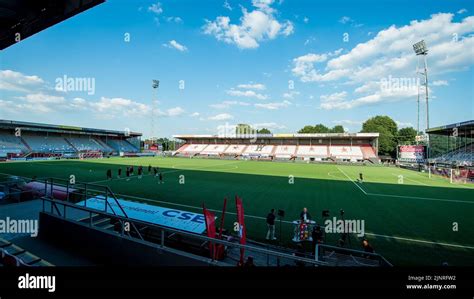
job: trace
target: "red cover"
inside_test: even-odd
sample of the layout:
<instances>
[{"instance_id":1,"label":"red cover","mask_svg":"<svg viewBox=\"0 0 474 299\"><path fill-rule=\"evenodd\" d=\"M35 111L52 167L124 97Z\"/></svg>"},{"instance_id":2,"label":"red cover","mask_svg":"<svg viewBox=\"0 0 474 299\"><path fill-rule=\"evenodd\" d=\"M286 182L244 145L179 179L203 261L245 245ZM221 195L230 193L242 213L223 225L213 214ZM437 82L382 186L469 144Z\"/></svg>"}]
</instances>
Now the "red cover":
<instances>
[{"instance_id":1,"label":"red cover","mask_svg":"<svg viewBox=\"0 0 474 299\"><path fill-rule=\"evenodd\" d=\"M203 212L205 220L207 235L208 237L212 238L216 238L215 216L215 214L209 211L203 206ZM213 259L215 256L214 257L215 250L215 246L216 245L211 242L209 244L210 251L210 255Z\"/></svg>"},{"instance_id":2,"label":"red cover","mask_svg":"<svg viewBox=\"0 0 474 299\"><path fill-rule=\"evenodd\" d=\"M244 222L244 212L242 200L237 196L235 198L236 204L237 218L239 225L240 231L239 229L240 244L245 245L246 243L246 228ZM244 248L241 248L240 253L240 263L243 264L244 260Z\"/></svg>"}]
</instances>

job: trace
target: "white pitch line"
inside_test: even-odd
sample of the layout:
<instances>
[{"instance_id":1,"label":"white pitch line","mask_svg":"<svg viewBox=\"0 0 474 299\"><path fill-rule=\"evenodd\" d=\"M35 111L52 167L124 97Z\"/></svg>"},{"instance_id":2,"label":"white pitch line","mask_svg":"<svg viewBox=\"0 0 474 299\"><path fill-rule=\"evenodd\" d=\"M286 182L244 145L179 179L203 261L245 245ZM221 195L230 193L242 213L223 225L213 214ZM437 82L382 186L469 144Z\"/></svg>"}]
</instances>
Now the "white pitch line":
<instances>
[{"instance_id":1,"label":"white pitch line","mask_svg":"<svg viewBox=\"0 0 474 299\"><path fill-rule=\"evenodd\" d=\"M474 201L453 200L447 199L432 198L422 197L411 196L397 195L384 194L372 193L366 193L366 195L373 196L393 197L400 198L407 198L424 200L437 201L452 202L465 203L474 204Z\"/></svg>"},{"instance_id":2,"label":"white pitch line","mask_svg":"<svg viewBox=\"0 0 474 299\"><path fill-rule=\"evenodd\" d=\"M365 235L370 235L374 236L406 241L411 242L422 243L442 246L453 247L467 249L474 249L474 246L460 245L456 244L444 243L422 240L410 238L391 236L373 233L365 233ZM164 201L155 200L121 194L115 194L119 196L133 198L153 202L161 203L189 208L200 210L203 208L189 205L180 204ZM263 220L267 220L265 217L257 216L246 214L245 217ZM289 224L293 224L293 221L287 221L283 220L282 223ZM223 211L212 209L207 209L211 211L219 213ZM226 212L227 214L236 215L236 213L230 212Z\"/></svg>"},{"instance_id":3,"label":"white pitch line","mask_svg":"<svg viewBox=\"0 0 474 299\"><path fill-rule=\"evenodd\" d=\"M467 249L474 249L474 246L470 246L454 244L446 243L442 243L430 241L416 239L401 237L383 235L372 233L365 233L365 235L370 235L378 237L390 238L393 239L406 241L411 242L423 243L435 245L450 247L453 247Z\"/></svg>"},{"instance_id":4,"label":"white pitch line","mask_svg":"<svg viewBox=\"0 0 474 299\"><path fill-rule=\"evenodd\" d=\"M336 166L337 169L342 173L353 183L366 195L367 195L367 192L365 191L354 181L343 171L338 167Z\"/></svg>"},{"instance_id":5,"label":"white pitch line","mask_svg":"<svg viewBox=\"0 0 474 299\"><path fill-rule=\"evenodd\" d=\"M430 185L425 183L412 179L409 178L404 176L405 175L401 174L392 173L392 175L399 177L397 176L402 175L404 181L405 180L411 181L413 182L424 185L425 186L432 186Z\"/></svg>"}]
</instances>

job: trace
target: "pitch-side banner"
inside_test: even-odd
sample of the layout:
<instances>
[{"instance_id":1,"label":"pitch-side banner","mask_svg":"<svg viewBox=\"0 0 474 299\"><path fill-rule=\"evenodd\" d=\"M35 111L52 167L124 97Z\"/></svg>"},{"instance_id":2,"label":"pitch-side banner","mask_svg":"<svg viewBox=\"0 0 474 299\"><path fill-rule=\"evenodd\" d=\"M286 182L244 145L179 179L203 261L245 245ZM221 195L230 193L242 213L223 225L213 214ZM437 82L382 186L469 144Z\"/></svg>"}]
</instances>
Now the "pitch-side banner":
<instances>
[{"instance_id":1,"label":"pitch-side banner","mask_svg":"<svg viewBox=\"0 0 474 299\"><path fill-rule=\"evenodd\" d=\"M426 156L425 153L426 153L426 149L424 145L402 145L404 146L399 146L399 159L411 160L415 160L419 161L420 160L424 160Z\"/></svg>"},{"instance_id":2,"label":"pitch-side banner","mask_svg":"<svg viewBox=\"0 0 474 299\"><path fill-rule=\"evenodd\" d=\"M206 229L204 215L175 209L167 208L124 200L119 198L118 201L129 218L143 221L189 232L199 234L203 234ZM124 216L119 206L118 206L113 198L108 198L109 205L105 211L105 199L102 195L96 197L87 199L85 204L83 200L76 204L112 214L111 206L116 215Z\"/></svg>"}]
</instances>

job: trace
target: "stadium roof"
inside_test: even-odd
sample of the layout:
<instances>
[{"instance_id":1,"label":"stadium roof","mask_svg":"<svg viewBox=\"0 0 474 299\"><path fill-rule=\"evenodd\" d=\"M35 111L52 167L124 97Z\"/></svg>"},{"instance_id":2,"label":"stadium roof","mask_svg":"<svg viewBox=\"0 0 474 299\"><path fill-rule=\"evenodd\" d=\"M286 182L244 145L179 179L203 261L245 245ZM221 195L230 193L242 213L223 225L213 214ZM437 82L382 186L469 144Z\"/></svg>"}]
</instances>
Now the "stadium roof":
<instances>
[{"instance_id":1,"label":"stadium roof","mask_svg":"<svg viewBox=\"0 0 474 299\"><path fill-rule=\"evenodd\" d=\"M370 139L379 138L379 133L311 133L307 134L299 133L293 134L257 134L256 137L260 139L275 139L298 138L319 138L326 139L333 138L331 139L340 138ZM234 134L229 134L227 135L173 135L174 138L181 139L241 139L254 139L256 135L248 134L242 134L238 135Z\"/></svg>"},{"instance_id":2,"label":"stadium roof","mask_svg":"<svg viewBox=\"0 0 474 299\"><path fill-rule=\"evenodd\" d=\"M474 120L468 120L470 121L459 122L461 123L456 123L448 125L431 128L425 131L429 134L444 135L450 135L454 132L453 131L454 128L458 128L458 134L461 135L465 134L467 131L470 136L474 130Z\"/></svg>"},{"instance_id":3,"label":"stadium roof","mask_svg":"<svg viewBox=\"0 0 474 299\"><path fill-rule=\"evenodd\" d=\"M0 120L0 129L12 129L21 128L21 130L32 131L40 131L56 133L71 134L79 134L100 135L104 136L125 137L138 137L143 135L137 132L122 131L108 130L89 128L85 128L73 126L59 125L44 124L28 122L5 120Z\"/></svg>"},{"instance_id":4,"label":"stadium roof","mask_svg":"<svg viewBox=\"0 0 474 299\"><path fill-rule=\"evenodd\" d=\"M0 51L14 44L19 40L22 40L71 17L104 2L106 0L0 0Z\"/></svg>"}]
</instances>

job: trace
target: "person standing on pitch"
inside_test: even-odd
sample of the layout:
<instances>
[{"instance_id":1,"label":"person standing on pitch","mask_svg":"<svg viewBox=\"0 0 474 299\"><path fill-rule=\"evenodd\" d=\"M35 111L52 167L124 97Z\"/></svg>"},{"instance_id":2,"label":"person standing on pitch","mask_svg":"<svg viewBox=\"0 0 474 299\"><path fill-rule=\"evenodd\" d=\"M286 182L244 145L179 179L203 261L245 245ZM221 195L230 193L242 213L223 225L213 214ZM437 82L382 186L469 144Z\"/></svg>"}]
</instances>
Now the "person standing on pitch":
<instances>
[{"instance_id":1,"label":"person standing on pitch","mask_svg":"<svg viewBox=\"0 0 474 299\"><path fill-rule=\"evenodd\" d=\"M120 179L122 173L122 169L120 168L118 169L118 173L117 177Z\"/></svg>"},{"instance_id":2,"label":"person standing on pitch","mask_svg":"<svg viewBox=\"0 0 474 299\"><path fill-rule=\"evenodd\" d=\"M300 215L300 219L304 222L309 222L307 221L311 220L311 216L308 211L306 207L304 207L303 210Z\"/></svg>"},{"instance_id":3,"label":"person standing on pitch","mask_svg":"<svg viewBox=\"0 0 474 299\"><path fill-rule=\"evenodd\" d=\"M142 166L139 166L138 169L138 178L141 179L142 178L143 170Z\"/></svg>"},{"instance_id":4,"label":"person standing on pitch","mask_svg":"<svg viewBox=\"0 0 474 299\"><path fill-rule=\"evenodd\" d=\"M150 164L148 167L148 174L150 174L152 169L152 167Z\"/></svg>"},{"instance_id":5,"label":"person standing on pitch","mask_svg":"<svg viewBox=\"0 0 474 299\"><path fill-rule=\"evenodd\" d=\"M267 231L266 238L268 241L271 237L271 240L276 240L275 233L275 217L276 219L275 213L275 209L271 209L270 213L267 216L266 221L268 229Z\"/></svg>"},{"instance_id":6,"label":"person standing on pitch","mask_svg":"<svg viewBox=\"0 0 474 299\"><path fill-rule=\"evenodd\" d=\"M112 179L112 171L113 170L109 169L107 171L107 179L110 180Z\"/></svg>"},{"instance_id":7,"label":"person standing on pitch","mask_svg":"<svg viewBox=\"0 0 474 299\"><path fill-rule=\"evenodd\" d=\"M161 172L159 174L159 181L160 185L162 183L164 183L163 180L163 176Z\"/></svg>"}]
</instances>

